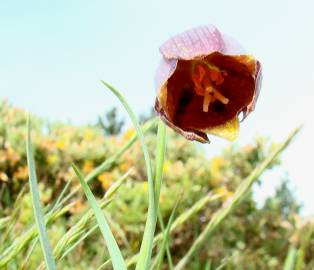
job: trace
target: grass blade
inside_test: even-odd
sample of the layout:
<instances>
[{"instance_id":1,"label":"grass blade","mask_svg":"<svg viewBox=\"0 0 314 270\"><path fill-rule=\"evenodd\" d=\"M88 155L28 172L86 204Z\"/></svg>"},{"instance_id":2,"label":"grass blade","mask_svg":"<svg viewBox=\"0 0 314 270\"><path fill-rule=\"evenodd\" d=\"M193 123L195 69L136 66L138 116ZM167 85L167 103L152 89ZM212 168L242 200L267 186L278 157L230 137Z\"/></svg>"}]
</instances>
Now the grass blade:
<instances>
[{"instance_id":1,"label":"grass blade","mask_svg":"<svg viewBox=\"0 0 314 270\"><path fill-rule=\"evenodd\" d=\"M10 246L6 248L2 253L1 251L0 259L0 269L2 269L1 267L5 267L9 262L14 260L14 259L17 255L18 254L27 247L28 247L31 241L36 237L37 237L38 233L37 227L34 225L21 235L16 238ZM69 211L72 207L73 203L71 203L59 210L56 210L56 212L49 214L45 215L46 225L50 224Z\"/></svg>"},{"instance_id":2,"label":"grass blade","mask_svg":"<svg viewBox=\"0 0 314 270\"><path fill-rule=\"evenodd\" d=\"M158 124L157 141L156 159L155 172L155 198L156 196L155 202L156 208L156 212L158 212L159 204L159 199L161 186L163 175L163 169L165 156L166 148L166 127L162 120L159 120Z\"/></svg>"},{"instance_id":3,"label":"grass blade","mask_svg":"<svg viewBox=\"0 0 314 270\"><path fill-rule=\"evenodd\" d=\"M300 242L300 246L297 252L295 267L295 270L300 270L304 269L305 265L305 257L307 250L308 246L309 247L314 229L313 225L310 222L301 228L301 232L300 233L301 237Z\"/></svg>"},{"instance_id":4,"label":"grass blade","mask_svg":"<svg viewBox=\"0 0 314 270\"><path fill-rule=\"evenodd\" d=\"M88 200L90 206L94 212L97 221L106 243L112 262L113 268L116 270L122 270L127 269L123 258L120 250L117 244L113 235L106 219L99 205L89 187L87 183L85 182L83 177L76 166L73 163L72 166L76 174L79 179L81 185Z\"/></svg>"},{"instance_id":5,"label":"grass blade","mask_svg":"<svg viewBox=\"0 0 314 270\"><path fill-rule=\"evenodd\" d=\"M169 244L170 229L174 219L175 213L179 203L179 200L178 200L175 205L172 211L166 228L163 234L164 234L163 239L159 253L157 258L157 265L156 269L159 270L161 270L163 262L164 255L167 247Z\"/></svg>"},{"instance_id":6,"label":"grass blade","mask_svg":"<svg viewBox=\"0 0 314 270\"><path fill-rule=\"evenodd\" d=\"M21 209L21 201L25 193L28 186L25 185L20 191L13 205L13 211L10 213L9 222L5 224L5 227L3 232L0 238L0 253L2 253L2 249L6 247L7 245L11 244L10 241L10 233L11 235L14 230L14 226L16 225L16 221L18 218L19 213L20 215ZM0 221L0 230L2 226L1 223L1 219Z\"/></svg>"},{"instance_id":7,"label":"grass blade","mask_svg":"<svg viewBox=\"0 0 314 270\"><path fill-rule=\"evenodd\" d=\"M155 198L156 212L157 212L160 224L163 234L165 233L165 230L161 214L159 207L159 202L160 192L163 176L163 171L164 163L166 148L166 127L164 123L160 120L158 124L157 141L156 159L155 164ZM168 260L172 260L171 259L168 244L163 247L166 249L167 253ZM157 260L154 262L158 262L158 257L157 255ZM164 253L161 255L163 259ZM163 253L165 251L161 249ZM153 265L152 268L156 268ZM170 261L170 265L171 265L171 261Z\"/></svg>"},{"instance_id":8,"label":"grass blade","mask_svg":"<svg viewBox=\"0 0 314 270\"><path fill-rule=\"evenodd\" d=\"M198 200L191 208L187 210L178 217L175 220L171 226L170 230L170 234L171 233L186 222L194 215L202 209L210 202L215 201L221 198L224 194L217 194L213 195L210 193ZM127 260L127 266L129 267L133 265L137 262L139 255L138 253ZM153 242L153 246L154 246L162 240L164 236L161 232L159 234L155 236ZM100 266L97 270L104 269L106 269L110 262L110 258Z\"/></svg>"},{"instance_id":9,"label":"grass blade","mask_svg":"<svg viewBox=\"0 0 314 270\"><path fill-rule=\"evenodd\" d=\"M179 262L175 268L175 270L182 270L186 265L195 253L203 244L208 238L219 226L222 222L240 203L245 196L249 191L253 184L274 159L286 148L294 137L300 130L300 128L297 128L291 133L283 143L276 147L264 161L243 181L237 189L232 198L225 206L216 212L211 220L207 225L203 231L198 237L193 244L187 253Z\"/></svg>"},{"instance_id":10,"label":"grass blade","mask_svg":"<svg viewBox=\"0 0 314 270\"><path fill-rule=\"evenodd\" d=\"M1 218L0 221L0 229L2 229L2 228L7 226L7 222L8 224L10 222L12 218L9 216L7 217Z\"/></svg>"},{"instance_id":11,"label":"grass blade","mask_svg":"<svg viewBox=\"0 0 314 270\"><path fill-rule=\"evenodd\" d=\"M144 136L137 119L134 113L120 92L107 83L103 81L102 82L119 100L126 110L136 130L138 138L140 142L144 157L147 174L148 182L149 203L146 223L143 237L141 245L139 259L136 266L136 270L144 270L149 269L151 258L153 244L153 240L156 226L157 219L157 215L155 203L155 190L151 164L149 153L146 145L144 140Z\"/></svg>"},{"instance_id":12,"label":"grass blade","mask_svg":"<svg viewBox=\"0 0 314 270\"><path fill-rule=\"evenodd\" d=\"M74 243L62 253L62 255L60 259L61 260L63 259L70 253L84 240L90 235L98 228L98 224L96 224L85 233Z\"/></svg>"},{"instance_id":13,"label":"grass blade","mask_svg":"<svg viewBox=\"0 0 314 270\"><path fill-rule=\"evenodd\" d=\"M103 163L98 166L87 175L84 180L88 183L97 177L98 175L107 170L132 146L135 142L137 138L137 135L133 135L129 140L120 150L112 156L104 161ZM142 129L143 133L147 132L156 126L158 118L155 118L148 121L144 124ZM72 197L76 194L80 187L76 187L78 188L75 188L60 202L58 206L62 205Z\"/></svg>"},{"instance_id":14,"label":"grass blade","mask_svg":"<svg viewBox=\"0 0 314 270\"><path fill-rule=\"evenodd\" d=\"M223 195L219 194L211 196L211 194L208 194L202 198L194 204L191 208L187 210L178 217L177 217L173 223L170 228L170 233L171 233L186 222L193 216L203 208L210 202L213 201L217 200L223 196ZM127 260L127 265L128 267L134 264L138 259L138 255L139 254L135 255L131 258ZM162 240L164 236L162 233L159 233L154 239L153 243L154 245L161 241L163 241Z\"/></svg>"},{"instance_id":15,"label":"grass blade","mask_svg":"<svg viewBox=\"0 0 314 270\"><path fill-rule=\"evenodd\" d=\"M25 270L27 269L27 265L32 254L38 242L39 238L37 236L32 242L26 255L21 266L20 265L20 270Z\"/></svg>"},{"instance_id":16,"label":"grass blade","mask_svg":"<svg viewBox=\"0 0 314 270\"><path fill-rule=\"evenodd\" d=\"M174 266L173 265L172 257L170 251L169 245L166 245L166 252L168 263L169 270L173 270ZM164 238L165 227L163 221L163 219L159 208L158 214L158 218L159 222L162 232L161 232Z\"/></svg>"},{"instance_id":17,"label":"grass blade","mask_svg":"<svg viewBox=\"0 0 314 270\"><path fill-rule=\"evenodd\" d=\"M283 269L286 270L294 270L295 268L296 259L297 255L297 251L295 247L291 246L289 250L288 254L285 260L284 267Z\"/></svg>"},{"instance_id":18,"label":"grass blade","mask_svg":"<svg viewBox=\"0 0 314 270\"><path fill-rule=\"evenodd\" d=\"M49 212L54 212L60 205L60 203L64 197L64 196L68 190L72 181L72 179L68 180L70 181L67 181L66 185L65 185L57 199L52 208Z\"/></svg>"},{"instance_id":19,"label":"grass blade","mask_svg":"<svg viewBox=\"0 0 314 270\"><path fill-rule=\"evenodd\" d=\"M55 270L56 266L49 243L48 238L47 232L46 230L44 217L42 212L41 207L39 192L37 181L37 179L34 159L32 146L31 142L30 125L30 120L28 116L27 127L27 140L26 144L27 152L27 159L29 174L29 179L30 189L34 211L35 218L39 234L39 237L44 257L46 265L48 270Z\"/></svg>"},{"instance_id":20,"label":"grass blade","mask_svg":"<svg viewBox=\"0 0 314 270\"><path fill-rule=\"evenodd\" d=\"M89 210L80 218L78 222L73 225L61 238L56 245L53 251L53 255L57 261L63 259L71 252L85 239L90 235L98 228L98 224L92 226L95 221L94 218L93 211ZM120 187L126 180L131 172L132 172L133 168L130 168L126 173L113 183L100 201L99 204L102 209L106 207L112 200L112 198L116 192ZM44 268L42 263L39 269Z\"/></svg>"},{"instance_id":21,"label":"grass blade","mask_svg":"<svg viewBox=\"0 0 314 270\"><path fill-rule=\"evenodd\" d=\"M0 268L5 266L18 255L21 251L25 249L34 238L37 237L38 233L37 229L34 226L20 236L15 239L5 250L1 251L0 260ZM101 164L88 174L85 179L86 182L92 181L94 179L101 173L109 168L133 145L137 138L134 134L128 141L118 152L111 157L107 159ZM46 224L50 223L57 219L65 213L72 207L73 203L71 202L65 205L65 203L77 193L80 188L79 186L74 189L60 201L58 205L55 204L54 211L48 212L45 216ZM154 118L146 122L143 126L143 132L147 132L156 126L158 118ZM64 206L61 208L62 204Z\"/></svg>"}]
</instances>

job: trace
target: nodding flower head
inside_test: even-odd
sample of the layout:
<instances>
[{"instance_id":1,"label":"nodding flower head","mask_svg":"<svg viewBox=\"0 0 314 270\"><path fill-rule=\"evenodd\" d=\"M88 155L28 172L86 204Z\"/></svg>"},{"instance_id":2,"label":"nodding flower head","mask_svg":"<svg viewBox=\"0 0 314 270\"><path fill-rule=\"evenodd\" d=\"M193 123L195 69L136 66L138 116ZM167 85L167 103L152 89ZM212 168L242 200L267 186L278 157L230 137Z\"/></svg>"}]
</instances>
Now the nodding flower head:
<instances>
[{"instance_id":1,"label":"nodding flower head","mask_svg":"<svg viewBox=\"0 0 314 270\"><path fill-rule=\"evenodd\" d=\"M262 75L260 62L250 55L244 53L240 45L230 37L219 32L216 27L209 25L192 29L171 38L160 47L162 59L156 73L156 84L157 96L155 104L155 109L166 124L188 139L205 143L209 141L207 135L208 133L231 140L236 139L239 131L239 115L242 114L242 121L254 109L259 93Z\"/></svg>"}]
</instances>

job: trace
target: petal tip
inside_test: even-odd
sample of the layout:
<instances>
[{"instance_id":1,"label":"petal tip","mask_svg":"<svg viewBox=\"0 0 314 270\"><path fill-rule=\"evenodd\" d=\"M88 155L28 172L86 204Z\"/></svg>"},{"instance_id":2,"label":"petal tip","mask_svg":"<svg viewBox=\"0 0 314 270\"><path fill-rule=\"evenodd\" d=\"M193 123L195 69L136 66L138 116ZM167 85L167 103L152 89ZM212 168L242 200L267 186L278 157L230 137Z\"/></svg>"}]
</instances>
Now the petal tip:
<instances>
[{"instance_id":1,"label":"petal tip","mask_svg":"<svg viewBox=\"0 0 314 270\"><path fill-rule=\"evenodd\" d=\"M167 116L158 99L159 98L156 98L155 103L155 110L163 121L172 129L183 136L187 139L193 141L197 141L201 143L210 143L210 142L206 133L201 131L195 130L184 130L174 124Z\"/></svg>"}]
</instances>

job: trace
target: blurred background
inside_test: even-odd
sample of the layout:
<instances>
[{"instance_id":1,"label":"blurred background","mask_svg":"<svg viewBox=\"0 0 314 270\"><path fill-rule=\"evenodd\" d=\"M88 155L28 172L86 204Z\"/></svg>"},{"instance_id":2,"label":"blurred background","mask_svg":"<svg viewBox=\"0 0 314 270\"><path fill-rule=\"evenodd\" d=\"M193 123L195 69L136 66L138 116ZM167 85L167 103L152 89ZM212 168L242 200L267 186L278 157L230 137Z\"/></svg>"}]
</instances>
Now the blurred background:
<instances>
[{"instance_id":1,"label":"blurred background","mask_svg":"<svg viewBox=\"0 0 314 270\"><path fill-rule=\"evenodd\" d=\"M38 121L38 135L45 126L44 136L55 141L54 150L48 149L43 150L43 158L48 153L50 158L42 163L51 166L51 174L67 173L54 153L71 148L69 161L75 157L88 172L101 161L101 150L106 151L106 146L87 159L77 148L73 150L70 141L82 131L87 136L90 128L96 127L96 133L101 144L101 134L118 141L117 148L131 131L128 117L113 95L101 85L100 80L105 80L123 92L128 101L138 115L145 119L150 115L155 96L154 73L160 59L159 46L170 36L195 26L211 23L217 26L219 30L236 38L248 52L261 61L263 69L262 89L255 111L242 123L240 136L236 143L238 150L229 142L214 137L210 137L212 144L204 146L178 141L187 152L185 157L169 157L170 161L185 160L197 150L205 159L197 162L198 169L205 163L205 170L216 168L222 161L231 162L234 155L249 161L251 168L268 151L270 143L281 141L296 126L304 123L304 128L290 147L282 155L282 163L263 175L259 184L254 187L254 200L259 208L264 208L268 198L277 197L279 191L288 189L298 206L292 209L305 218L314 215L313 176L311 168L313 160L312 155L314 132L313 116L314 112L313 99L314 71L313 67L314 53L313 17L314 3L310 0L251 1L247 0L229 1L165 1L55 1L51 2L33 1L5 1L0 2L0 93L1 105L3 130L10 125L21 128L19 120L24 113L15 107L31 112ZM106 189L113 175L106 175L98 181ZM253 163L248 154L253 149L261 154ZM23 180L23 167L16 169ZM227 186L228 191L241 179ZM180 172L181 166L176 163L175 171ZM84 151L92 151L93 146L89 145ZM110 127L110 120L114 119L114 128ZM61 127L58 131L53 131L52 127ZM13 126L7 134L15 131ZM62 137L70 132L67 139Z\"/></svg>"},{"instance_id":2,"label":"blurred background","mask_svg":"<svg viewBox=\"0 0 314 270\"><path fill-rule=\"evenodd\" d=\"M0 98L6 98L13 104L49 119L85 123L93 122L99 115L117 105L117 100L99 83L102 78L124 92L130 103L138 114L148 112L153 105L155 93L153 81L154 73L160 58L159 45L172 35L198 25L212 23L222 31L236 38L248 52L258 58L262 62L264 76L262 90L255 113L251 115L242 126L239 144L246 143L258 134L270 136L276 140L281 138L297 125L304 124L304 128L299 138L283 157L284 163L283 170L287 171L291 177L298 197L304 204L304 214L314 214L314 203L312 194L311 151L314 145L314 126L311 118L314 114L314 108L311 104L313 99L314 71L312 64L314 57L314 37L311 31L314 26L313 12L314 6L312 0L303 0L299 1L287 0L256 2L241 0L237 1L100 1L55 1L51 3L44 3L37 1L2 1L0 8L1 39L0 48ZM264 195L272 192L278 183L275 179L263 183L263 188L256 192L258 198L263 199ZM213 143L205 148L209 156L230 143L213 137ZM119 106L119 113L124 114Z\"/></svg>"}]
</instances>

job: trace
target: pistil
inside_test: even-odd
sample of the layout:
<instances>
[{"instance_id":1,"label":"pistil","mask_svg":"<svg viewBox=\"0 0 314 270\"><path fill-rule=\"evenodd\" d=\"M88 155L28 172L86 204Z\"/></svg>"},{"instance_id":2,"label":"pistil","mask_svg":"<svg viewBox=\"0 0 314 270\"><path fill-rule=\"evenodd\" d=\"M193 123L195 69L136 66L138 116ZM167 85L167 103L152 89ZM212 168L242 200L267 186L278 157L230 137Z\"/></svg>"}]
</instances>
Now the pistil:
<instances>
[{"instance_id":1,"label":"pistil","mask_svg":"<svg viewBox=\"0 0 314 270\"><path fill-rule=\"evenodd\" d=\"M224 80L222 73L218 68L213 69L206 65L206 69L203 65L197 64L192 77L194 84L194 89L197 94L204 97L203 102L203 112L208 112L210 104L217 100L225 105L229 103L229 99L222 95L219 91L215 86L222 84Z\"/></svg>"}]
</instances>

